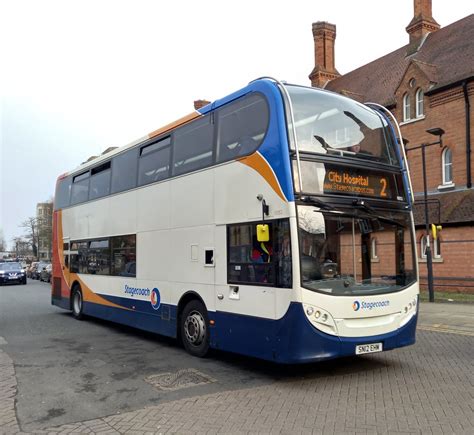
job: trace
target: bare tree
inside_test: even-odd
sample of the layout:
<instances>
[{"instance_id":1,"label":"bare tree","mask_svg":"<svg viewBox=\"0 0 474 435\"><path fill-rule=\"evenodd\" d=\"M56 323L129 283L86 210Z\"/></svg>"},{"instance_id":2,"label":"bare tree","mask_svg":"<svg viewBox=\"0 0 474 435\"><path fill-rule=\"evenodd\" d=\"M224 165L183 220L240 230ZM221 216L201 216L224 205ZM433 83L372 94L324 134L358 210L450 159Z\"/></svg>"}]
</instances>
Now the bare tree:
<instances>
[{"instance_id":1,"label":"bare tree","mask_svg":"<svg viewBox=\"0 0 474 435\"><path fill-rule=\"evenodd\" d=\"M15 252L16 258L25 257L30 253L30 242L20 237L15 237L13 240L13 248Z\"/></svg>"},{"instance_id":2,"label":"bare tree","mask_svg":"<svg viewBox=\"0 0 474 435\"><path fill-rule=\"evenodd\" d=\"M36 217L30 217L24 221L20 226L25 229L25 239L29 242L33 252L33 256L38 257L39 252L38 251L39 242L38 231L38 223Z\"/></svg>"},{"instance_id":3,"label":"bare tree","mask_svg":"<svg viewBox=\"0 0 474 435\"><path fill-rule=\"evenodd\" d=\"M2 252L6 251L7 248L4 236L3 231L4 230L0 229L0 252Z\"/></svg>"}]
</instances>

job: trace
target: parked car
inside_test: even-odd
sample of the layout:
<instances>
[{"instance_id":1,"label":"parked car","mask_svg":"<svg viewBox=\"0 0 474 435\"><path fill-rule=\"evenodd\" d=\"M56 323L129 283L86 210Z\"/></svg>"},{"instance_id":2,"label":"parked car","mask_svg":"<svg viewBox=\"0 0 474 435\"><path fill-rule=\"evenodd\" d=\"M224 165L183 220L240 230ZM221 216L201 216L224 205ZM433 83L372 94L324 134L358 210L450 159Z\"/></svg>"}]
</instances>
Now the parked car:
<instances>
[{"instance_id":1,"label":"parked car","mask_svg":"<svg viewBox=\"0 0 474 435\"><path fill-rule=\"evenodd\" d=\"M20 263L14 262L9 262L7 263L0 263L0 285L7 284L26 284L27 282L26 274Z\"/></svg>"},{"instance_id":2,"label":"parked car","mask_svg":"<svg viewBox=\"0 0 474 435\"><path fill-rule=\"evenodd\" d=\"M32 269L31 274L31 278L34 279L40 279L40 274L44 267L45 268L49 263L44 262L40 262Z\"/></svg>"},{"instance_id":3,"label":"parked car","mask_svg":"<svg viewBox=\"0 0 474 435\"><path fill-rule=\"evenodd\" d=\"M42 281L47 282L51 282L52 266L52 264L48 264L40 271L39 280Z\"/></svg>"}]
</instances>

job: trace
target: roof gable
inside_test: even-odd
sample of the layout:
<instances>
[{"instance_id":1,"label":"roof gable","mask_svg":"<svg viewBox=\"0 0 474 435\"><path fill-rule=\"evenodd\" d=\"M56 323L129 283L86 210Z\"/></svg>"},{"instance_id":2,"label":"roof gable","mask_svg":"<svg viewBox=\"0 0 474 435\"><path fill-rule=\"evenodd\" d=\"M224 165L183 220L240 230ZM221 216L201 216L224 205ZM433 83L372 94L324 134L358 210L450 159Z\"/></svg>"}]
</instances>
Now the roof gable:
<instances>
[{"instance_id":1,"label":"roof gable","mask_svg":"<svg viewBox=\"0 0 474 435\"><path fill-rule=\"evenodd\" d=\"M397 50L340 77L333 80L327 84L326 89L338 92L343 91L361 95L364 101L373 101L390 107L395 104L394 95L402 80L411 62L416 61L418 66L431 82L436 82L435 89L474 75L474 13L429 35L412 55L407 56L408 44Z\"/></svg>"}]
</instances>

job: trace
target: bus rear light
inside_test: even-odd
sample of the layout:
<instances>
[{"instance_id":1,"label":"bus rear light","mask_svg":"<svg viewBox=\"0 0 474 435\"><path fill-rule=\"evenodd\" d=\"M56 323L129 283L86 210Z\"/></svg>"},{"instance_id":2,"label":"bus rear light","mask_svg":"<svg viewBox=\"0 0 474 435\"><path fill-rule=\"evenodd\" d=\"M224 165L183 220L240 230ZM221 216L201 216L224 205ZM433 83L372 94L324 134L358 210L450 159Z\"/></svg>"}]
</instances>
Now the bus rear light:
<instances>
[{"instance_id":1,"label":"bus rear light","mask_svg":"<svg viewBox=\"0 0 474 435\"><path fill-rule=\"evenodd\" d=\"M312 307L308 307L306 310L307 315L310 316L313 314L314 310Z\"/></svg>"}]
</instances>

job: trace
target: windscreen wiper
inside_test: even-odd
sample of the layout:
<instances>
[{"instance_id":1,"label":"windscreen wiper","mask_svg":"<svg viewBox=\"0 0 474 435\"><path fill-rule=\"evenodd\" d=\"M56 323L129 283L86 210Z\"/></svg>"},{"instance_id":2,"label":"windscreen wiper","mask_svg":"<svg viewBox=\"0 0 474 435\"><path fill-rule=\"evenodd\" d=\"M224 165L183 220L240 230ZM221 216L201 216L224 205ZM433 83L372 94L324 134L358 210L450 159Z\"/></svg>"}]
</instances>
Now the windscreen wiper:
<instances>
[{"instance_id":1,"label":"windscreen wiper","mask_svg":"<svg viewBox=\"0 0 474 435\"><path fill-rule=\"evenodd\" d=\"M397 226L401 226L400 222L397 221L386 217L377 213L377 211L365 201L360 199L355 199L353 202L353 206L362 209L375 218Z\"/></svg>"},{"instance_id":2,"label":"windscreen wiper","mask_svg":"<svg viewBox=\"0 0 474 435\"><path fill-rule=\"evenodd\" d=\"M315 197L306 195L299 198L302 202L318 206L320 208L322 208L328 210L332 210L336 209L334 207L319 199Z\"/></svg>"}]
</instances>

